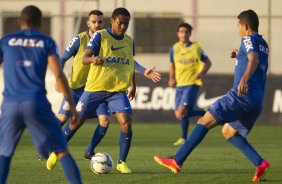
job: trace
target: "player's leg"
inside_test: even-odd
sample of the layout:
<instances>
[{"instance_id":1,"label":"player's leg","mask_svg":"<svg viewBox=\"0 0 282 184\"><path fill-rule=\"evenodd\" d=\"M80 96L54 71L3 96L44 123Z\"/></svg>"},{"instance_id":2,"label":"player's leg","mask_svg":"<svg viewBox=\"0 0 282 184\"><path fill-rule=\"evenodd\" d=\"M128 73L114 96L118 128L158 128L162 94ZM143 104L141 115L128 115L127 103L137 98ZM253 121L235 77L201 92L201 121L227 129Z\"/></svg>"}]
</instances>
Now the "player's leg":
<instances>
[{"instance_id":1,"label":"player's leg","mask_svg":"<svg viewBox=\"0 0 282 184\"><path fill-rule=\"evenodd\" d=\"M2 112L0 120L0 127L1 139L2 143L6 143L1 145L0 164L0 183L6 184L4 183L6 183L10 168L11 161L16 147L24 130L25 126L23 122L20 117L19 112L21 112L20 108L18 103L4 103L2 106Z\"/></svg>"},{"instance_id":2,"label":"player's leg","mask_svg":"<svg viewBox=\"0 0 282 184\"><path fill-rule=\"evenodd\" d=\"M198 90L199 87L195 85L192 85L188 86L178 87L176 90L176 101L175 99L176 109L175 114L177 119L180 121L182 135L181 136L174 144L175 146L180 145L182 145L185 141L187 137L189 125L189 122L190 110L192 110L197 96ZM192 112L195 113L195 111Z\"/></svg>"},{"instance_id":3,"label":"player's leg","mask_svg":"<svg viewBox=\"0 0 282 184\"><path fill-rule=\"evenodd\" d=\"M85 151L84 158L90 160L95 153L95 151L94 151L96 147L100 142L102 140L106 133L110 123L109 116L107 115L100 115L98 116L99 122L95 130L91 140Z\"/></svg>"},{"instance_id":4,"label":"player's leg","mask_svg":"<svg viewBox=\"0 0 282 184\"><path fill-rule=\"evenodd\" d=\"M258 154L258 153L248 141L246 138L247 135L250 131L258 115L260 110L256 112L252 111L251 115L247 117L242 121L237 121L225 124L222 129L222 133L226 140L243 153L248 159L256 168L255 174L252 180L253 181L255 182L260 181L267 170L270 166L271 165Z\"/></svg>"},{"instance_id":5,"label":"player's leg","mask_svg":"<svg viewBox=\"0 0 282 184\"><path fill-rule=\"evenodd\" d=\"M119 122L121 131L120 132L120 139L119 143L120 147L119 159L118 161L117 170L123 173L128 174L126 173L131 173L131 170L127 167L126 163L126 159L128 155L131 146L132 134L132 118L130 114L124 113L116 113L116 115L118 122Z\"/></svg>"},{"instance_id":6,"label":"player's leg","mask_svg":"<svg viewBox=\"0 0 282 184\"><path fill-rule=\"evenodd\" d=\"M120 130L121 128L120 135L120 139L119 143L120 147L120 151L119 158L117 166L117 170L122 173L126 174L131 172L126 163L126 159L131 146L132 134L132 119L131 114L132 116L132 111L130 103L128 98L125 92L120 92L118 93L114 93L114 95L107 99L109 111L115 113L116 113L116 117L120 125Z\"/></svg>"},{"instance_id":7,"label":"player's leg","mask_svg":"<svg viewBox=\"0 0 282 184\"><path fill-rule=\"evenodd\" d=\"M62 165L64 171L67 178L70 183L82 183L79 170L75 162L72 157L69 153L67 149L66 141L62 132L60 123L55 116L51 110L51 106L46 99L36 103L32 102L28 102L22 103L26 110L24 114L24 118L25 124L31 136L33 142L39 154L47 158L49 153L54 152L57 157L56 159L60 161ZM47 161L47 169L52 170L56 164L56 162L52 165L48 165Z\"/></svg>"}]
</instances>

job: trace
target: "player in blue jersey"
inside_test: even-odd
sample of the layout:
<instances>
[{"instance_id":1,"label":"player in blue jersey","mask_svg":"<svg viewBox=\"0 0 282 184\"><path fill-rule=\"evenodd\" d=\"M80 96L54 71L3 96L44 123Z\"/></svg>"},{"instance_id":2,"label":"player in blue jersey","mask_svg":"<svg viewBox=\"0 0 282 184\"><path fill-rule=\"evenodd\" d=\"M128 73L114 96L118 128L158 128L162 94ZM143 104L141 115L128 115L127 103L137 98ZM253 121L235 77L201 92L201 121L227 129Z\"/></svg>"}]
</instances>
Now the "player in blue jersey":
<instances>
[{"instance_id":1,"label":"player in blue jersey","mask_svg":"<svg viewBox=\"0 0 282 184\"><path fill-rule=\"evenodd\" d=\"M71 71L68 77L68 83L70 87L74 101L75 105L76 105L79 99L83 92L86 83L90 65L83 65L82 61L86 47L90 39L96 31L101 30L103 23L103 13L98 10L93 10L89 12L88 17L87 24L88 30L81 33L74 37L60 58L62 66L63 68L66 62L66 61L73 57L73 59ZM135 69L140 72L144 74L144 76L150 79L154 82L158 82L161 78L160 74L153 71L154 67L150 69L145 68L135 61ZM69 117L69 105L66 99L64 98L60 109L57 116L60 121L65 124ZM99 117L100 124L104 124L109 121L108 119L103 116Z\"/></svg>"},{"instance_id":2,"label":"player in blue jersey","mask_svg":"<svg viewBox=\"0 0 282 184\"><path fill-rule=\"evenodd\" d=\"M2 112L0 120L0 129L2 136L2 141L0 157L0 184L6 183L9 171L10 163L16 147L25 128L27 128L30 134L34 144L39 154L43 157L47 158L50 152L55 152L61 163L66 176L70 183L82 183L79 170L74 160L68 151L66 141L62 132L60 123L51 110L51 106L46 97L45 78L47 66L49 66L56 78L56 82L69 102L73 122L77 122L79 118L76 110L68 87L67 82L59 63L58 50L55 42L49 37L44 35L37 30L41 27L42 14L41 10L34 6L27 6L22 10L19 22L21 31L8 35L2 38L0 44L0 61L4 63L4 86Z\"/></svg>"},{"instance_id":3,"label":"player in blue jersey","mask_svg":"<svg viewBox=\"0 0 282 184\"><path fill-rule=\"evenodd\" d=\"M205 114L205 110L197 110L193 109L195 101L196 100L199 88L203 83L202 79L207 72L211 66L211 62L207 55L203 51L199 43L190 41L190 37L192 32L192 26L187 23L180 23L177 28L177 36L180 41L176 42L170 50L170 61L171 63L169 73L169 86L172 87L176 84L175 107L175 114L176 118L180 121L182 135L173 145L177 146L182 145L185 141L187 137L188 130L189 124L189 117L196 116L201 116Z\"/></svg>"},{"instance_id":4,"label":"player in blue jersey","mask_svg":"<svg viewBox=\"0 0 282 184\"><path fill-rule=\"evenodd\" d=\"M236 59L236 63L234 75L234 84L231 90L223 97L210 106L208 111L203 117L199 119L198 123L186 141L177 152L174 158L163 158L159 156L154 156L154 160L158 163L168 168L175 173L179 172L184 162L197 145L201 142L210 129L211 129L218 125L223 125L222 129L222 133L226 140L242 152L256 168L254 177L252 179L253 182L257 182L261 180L266 171L271 166L268 162L260 156L247 140L246 137L251 130L262 109L268 65L269 48L265 40L258 34L259 20L257 14L252 10L247 10L242 12L238 16L238 27L241 40L241 44Z\"/></svg>"}]
</instances>

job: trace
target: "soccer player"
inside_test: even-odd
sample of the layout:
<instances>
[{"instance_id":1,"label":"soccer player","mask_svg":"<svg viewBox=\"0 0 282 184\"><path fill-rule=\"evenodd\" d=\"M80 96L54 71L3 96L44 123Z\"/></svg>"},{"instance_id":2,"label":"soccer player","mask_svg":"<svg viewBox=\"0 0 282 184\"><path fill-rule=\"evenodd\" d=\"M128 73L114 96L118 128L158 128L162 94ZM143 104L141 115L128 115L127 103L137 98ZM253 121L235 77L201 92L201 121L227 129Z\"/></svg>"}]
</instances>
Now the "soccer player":
<instances>
[{"instance_id":1,"label":"soccer player","mask_svg":"<svg viewBox=\"0 0 282 184\"><path fill-rule=\"evenodd\" d=\"M199 43L190 41L190 37L192 32L192 26L187 23L180 23L177 28L177 36L179 40L170 50L170 62L171 62L169 74L169 79L168 86L173 87L176 83L175 108L175 116L180 122L182 135L173 145L177 146L182 145L185 141L187 137L188 130L189 124L189 117L197 115L201 116L205 114L205 110L195 110L193 109L195 101L197 97L198 91L200 86L202 86L202 80L204 76L207 72L211 66L211 62L207 55L204 52L199 44ZM205 64L202 67L202 61Z\"/></svg>"},{"instance_id":2,"label":"soccer player","mask_svg":"<svg viewBox=\"0 0 282 184\"><path fill-rule=\"evenodd\" d=\"M88 17L87 25L89 29L88 30L78 34L76 37L74 37L68 46L65 50L60 59L61 61L62 67L64 67L66 61L73 57L72 69L68 77L68 83L71 89L71 90L75 105L76 105L84 90L90 66L91 65L83 65L82 61L86 47L90 39L96 31L101 30L103 23L103 13L98 10L93 10L89 12ZM144 76L150 79L154 82L158 82L161 78L160 73L154 72L154 68L148 69L145 68L135 61L135 69L140 72L144 74ZM69 106L68 101L64 98L60 109L57 116L62 123L62 125L66 123L69 118L70 113L69 110ZM106 117L101 115L98 120L103 124L107 123L109 121ZM61 90L57 88L58 92ZM100 105L105 105L104 103Z\"/></svg>"},{"instance_id":3,"label":"soccer player","mask_svg":"<svg viewBox=\"0 0 282 184\"><path fill-rule=\"evenodd\" d=\"M58 50L55 42L49 37L37 31L41 27L42 13L40 9L31 5L25 7L21 12L19 23L21 31L13 33L2 38L0 42L0 63L4 62L4 80L5 86L3 94L4 96L2 107L2 112L0 120L0 131L2 135L2 141L0 157L0 184L6 183L9 171L10 163L16 147L25 128L28 129L38 153L43 157L47 158L50 152L55 152L61 163L66 176L70 183L82 183L79 170L74 160L68 151L66 141L62 132L60 123L51 110L51 106L46 97L45 80L46 69L48 65L56 78L56 82L69 102L73 122L75 123L79 118L72 99L67 82L59 63Z\"/></svg>"},{"instance_id":4,"label":"soccer player","mask_svg":"<svg viewBox=\"0 0 282 184\"><path fill-rule=\"evenodd\" d=\"M203 117L199 119L198 123L188 138L175 155L175 158L163 158L159 156L154 156L154 160L160 164L168 168L175 173L180 172L182 165L186 159L194 149L203 139L210 129L211 129L218 125L223 125L222 129L222 133L226 140L242 152L256 168L254 177L252 179L253 182L257 182L261 180L264 174L270 165L266 160L262 158L246 139L247 134L250 132L254 124L262 109L268 65L269 48L265 40L258 34L259 20L257 14L252 10L248 10L241 12L238 16L238 27L241 40L241 44L237 54L234 78L234 84L231 90L223 97L210 106L208 111Z\"/></svg>"}]
</instances>

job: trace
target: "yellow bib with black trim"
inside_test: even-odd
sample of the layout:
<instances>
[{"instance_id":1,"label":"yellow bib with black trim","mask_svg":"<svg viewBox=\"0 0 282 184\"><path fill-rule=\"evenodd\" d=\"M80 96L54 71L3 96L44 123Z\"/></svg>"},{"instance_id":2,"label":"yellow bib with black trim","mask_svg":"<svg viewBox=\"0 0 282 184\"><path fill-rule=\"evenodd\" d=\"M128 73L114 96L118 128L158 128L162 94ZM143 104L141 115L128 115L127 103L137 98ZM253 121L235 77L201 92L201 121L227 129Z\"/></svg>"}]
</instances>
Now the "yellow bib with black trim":
<instances>
[{"instance_id":1,"label":"yellow bib with black trim","mask_svg":"<svg viewBox=\"0 0 282 184\"><path fill-rule=\"evenodd\" d=\"M114 38L104 29L97 32L101 33L101 42L100 47L99 56L104 59L104 63L101 65L97 65L91 64L89 74L87 80L85 91L91 92L104 91L113 92L117 92L126 91L131 83L134 71L133 45L133 39L125 34L123 40L118 40Z\"/></svg>"},{"instance_id":2,"label":"yellow bib with black trim","mask_svg":"<svg viewBox=\"0 0 282 184\"><path fill-rule=\"evenodd\" d=\"M68 83L71 89L77 89L86 85L87 78L90 67L89 65L84 65L82 62L84 55L85 50L87 45L89 41L89 37L87 33L85 32L78 34L80 40L80 44L79 49L73 60L72 68L70 73L68 77Z\"/></svg>"},{"instance_id":3,"label":"yellow bib with black trim","mask_svg":"<svg viewBox=\"0 0 282 184\"><path fill-rule=\"evenodd\" d=\"M175 74L176 86L177 86L195 85L202 86L202 81L200 80L196 80L197 75L202 71L203 66L200 59L201 57L201 49L200 45L196 42L192 43L189 47L184 46L178 42L173 45L173 51L174 53L173 58L175 66Z\"/></svg>"}]
</instances>

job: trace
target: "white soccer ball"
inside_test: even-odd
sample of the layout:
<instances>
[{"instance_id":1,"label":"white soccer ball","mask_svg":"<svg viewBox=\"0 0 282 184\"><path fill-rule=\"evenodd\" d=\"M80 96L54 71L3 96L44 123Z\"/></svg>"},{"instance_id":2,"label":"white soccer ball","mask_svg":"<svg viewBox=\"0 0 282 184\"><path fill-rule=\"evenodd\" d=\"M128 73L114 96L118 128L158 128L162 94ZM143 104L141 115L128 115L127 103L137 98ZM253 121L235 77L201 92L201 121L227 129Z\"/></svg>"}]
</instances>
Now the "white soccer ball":
<instances>
[{"instance_id":1,"label":"white soccer ball","mask_svg":"<svg viewBox=\"0 0 282 184\"><path fill-rule=\"evenodd\" d=\"M106 153L97 153L91 158L90 163L90 167L92 171L96 174L105 174L109 173L112 169L113 165L113 163L112 159L110 155Z\"/></svg>"}]
</instances>

